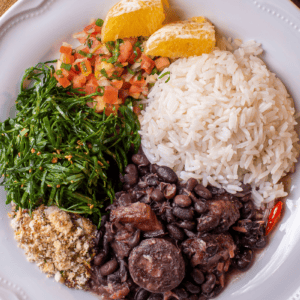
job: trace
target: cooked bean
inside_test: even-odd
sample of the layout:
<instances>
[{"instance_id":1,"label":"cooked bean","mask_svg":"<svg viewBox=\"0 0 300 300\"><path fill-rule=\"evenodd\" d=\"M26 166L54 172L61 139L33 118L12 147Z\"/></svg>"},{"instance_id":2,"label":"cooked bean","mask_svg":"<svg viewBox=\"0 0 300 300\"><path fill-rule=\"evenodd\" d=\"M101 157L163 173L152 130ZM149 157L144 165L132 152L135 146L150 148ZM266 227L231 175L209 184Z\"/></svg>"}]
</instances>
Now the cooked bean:
<instances>
[{"instance_id":1,"label":"cooked bean","mask_svg":"<svg viewBox=\"0 0 300 300\"><path fill-rule=\"evenodd\" d=\"M106 256L107 255L103 252L101 252L95 256L94 259L94 265L99 266L103 264L105 260Z\"/></svg>"},{"instance_id":2,"label":"cooked bean","mask_svg":"<svg viewBox=\"0 0 300 300\"><path fill-rule=\"evenodd\" d=\"M196 235L195 233L186 229L184 229L185 234L190 238L194 238Z\"/></svg>"},{"instance_id":3,"label":"cooked bean","mask_svg":"<svg viewBox=\"0 0 300 300\"><path fill-rule=\"evenodd\" d=\"M212 193L205 187L201 184L199 184L195 186L194 190L196 194L203 198L207 199L211 199L212 197Z\"/></svg>"},{"instance_id":4,"label":"cooked bean","mask_svg":"<svg viewBox=\"0 0 300 300\"><path fill-rule=\"evenodd\" d=\"M203 295L199 297L198 300L205 300L209 299L205 296Z\"/></svg>"},{"instance_id":5,"label":"cooked bean","mask_svg":"<svg viewBox=\"0 0 300 300\"><path fill-rule=\"evenodd\" d=\"M247 202L243 204L243 206L241 210L241 217L244 219L251 219L255 214L255 209L254 204L251 199L250 201Z\"/></svg>"},{"instance_id":6,"label":"cooked bean","mask_svg":"<svg viewBox=\"0 0 300 300\"><path fill-rule=\"evenodd\" d=\"M198 283L196 284L201 285L205 280L205 279L204 275L202 271L196 268L194 268L191 274L191 276L195 283Z\"/></svg>"},{"instance_id":7,"label":"cooked bean","mask_svg":"<svg viewBox=\"0 0 300 300\"><path fill-rule=\"evenodd\" d=\"M141 232L138 228L138 231L137 229L133 236L128 243L128 245L132 248L136 247L138 245L140 241L140 236Z\"/></svg>"},{"instance_id":8,"label":"cooked bean","mask_svg":"<svg viewBox=\"0 0 300 300\"><path fill-rule=\"evenodd\" d=\"M159 168L159 165L155 164L151 164L150 167L150 173L157 173L157 169Z\"/></svg>"},{"instance_id":9,"label":"cooked bean","mask_svg":"<svg viewBox=\"0 0 300 300\"><path fill-rule=\"evenodd\" d=\"M192 202L190 198L191 197L189 197L185 195L176 195L174 199L174 203L181 207L188 207L190 206Z\"/></svg>"},{"instance_id":10,"label":"cooked bean","mask_svg":"<svg viewBox=\"0 0 300 300\"><path fill-rule=\"evenodd\" d=\"M149 175L146 180L147 184L150 186L155 186L159 184L159 181L157 175Z\"/></svg>"},{"instance_id":11,"label":"cooked bean","mask_svg":"<svg viewBox=\"0 0 300 300\"><path fill-rule=\"evenodd\" d=\"M189 230L193 230L195 228L196 224L196 222L194 221L190 221L184 220L177 223L177 224L180 228Z\"/></svg>"},{"instance_id":12,"label":"cooked bean","mask_svg":"<svg viewBox=\"0 0 300 300\"><path fill-rule=\"evenodd\" d=\"M161 180L168 183L176 183L178 180L178 178L176 174L171 168L165 166L161 166L157 169L157 173Z\"/></svg>"},{"instance_id":13,"label":"cooked bean","mask_svg":"<svg viewBox=\"0 0 300 300\"><path fill-rule=\"evenodd\" d=\"M140 165L139 167L138 165L138 169L140 176L144 176L150 173L150 169L149 166L144 166Z\"/></svg>"},{"instance_id":14,"label":"cooked bean","mask_svg":"<svg viewBox=\"0 0 300 300\"><path fill-rule=\"evenodd\" d=\"M206 282L201 285L202 292L205 294L207 294L211 293L214 288L216 281L216 276L214 274L210 274L206 276Z\"/></svg>"},{"instance_id":15,"label":"cooked bean","mask_svg":"<svg viewBox=\"0 0 300 300\"><path fill-rule=\"evenodd\" d=\"M132 157L132 159L133 163L139 166L141 165L144 166L148 166L150 163L146 156L142 154L134 154Z\"/></svg>"},{"instance_id":16,"label":"cooked bean","mask_svg":"<svg viewBox=\"0 0 300 300\"><path fill-rule=\"evenodd\" d=\"M147 300L150 294L147 290L141 288L141 289L138 290L135 296L134 300Z\"/></svg>"},{"instance_id":17,"label":"cooked bean","mask_svg":"<svg viewBox=\"0 0 300 300\"><path fill-rule=\"evenodd\" d=\"M198 296L197 295L193 295L189 297L189 300L198 300Z\"/></svg>"},{"instance_id":18,"label":"cooked bean","mask_svg":"<svg viewBox=\"0 0 300 300\"><path fill-rule=\"evenodd\" d=\"M147 299L150 300L163 300L163 295L161 294L153 294Z\"/></svg>"},{"instance_id":19,"label":"cooked bean","mask_svg":"<svg viewBox=\"0 0 300 300\"><path fill-rule=\"evenodd\" d=\"M194 189L198 184L198 180L194 178L189 178L187 181L186 185L186 189L189 191L193 191Z\"/></svg>"},{"instance_id":20,"label":"cooked bean","mask_svg":"<svg viewBox=\"0 0 300 300\"><path fill-rule=\"evenodd\" d=\"M188 281L184 283L184 285L188 292L190 292L192 294L196 294L200 293L201 290L200 287L199 287Z\"/></svg>"},{"instance_id":21,"label":"cooked bean","mask_svg":"<svg viewBox=\"0 0 300 300\"><path fill-rule=\"evenodd\" d=\"M255 247L255 248L260 249L265 247L267 243L267 240L265 236L264 236L260 237L260 239L256 242Z\"/></svg>"},{"instance_id":22,"label":"cooked bean","mask_svg":"<svg viewBox=\"0 0 300 300\"><path fill-rule=\"evenodd\" d=\"M158 189L154 189L150 196L152 200L156 202L160 202L164 200L164 196L162 192Z\"/></svg>"},{"instance_id":23,"label":"cooked bean","mask_svg":"<svg viewBox=\"0 0 300 300\"><path fill-rule=\"evenodd\" d=\"M182 230L175 225L173 224L168 224L167 227L167 231L168 229L169 234L173 239L178 240L184 240L185 236L185 235Z\"/></svg>"},{"instance_id":24,"label":"cooked bean","mask_svg":"<svg viewBox=\"0 0 300 300\"><path fill-rule=\"evenodd\" d=\"M106 263L100 268L100 272L102 276L106 276L112 274L118 267L118 263L116 259L113 259L111 260Z\"/></svg>"},{"instance_id":25,"label":"cooked bean","mask_svg":"<svg viewBox=\"0 0 300 300\"><path fill-rule=\"evenodd\" d=\"M173 215L183 220L193 220L194 216L194 212L190 209L177 207L174 207L173 210Z\"/></svg>"},{"instance_id":26,"label":"cooked bean","mask_svg":"<svg viewBox=\"0 0 300 300\"><path fill-rule=\"evenodd\" d=\"M179 288L176 288L172 291L181 299L188 298L189 296L188 292L183 288L177 287Z\"/></svg>"},{"instance_id":27,"label":"cooked bean","mask_svg":"<svg viewBox=\"0 0 300 300\"><path fill-rule=\"evenodd\" d=\"M251 249L244 249L237 253L234 259L234 264L238 269L243 270L247 269L250 265L252 261L253 255L253 253Z\"/></svg>"},{"instance_id":28,"label":"cooked bean","mask_svg":"<svg viewBox=\"0 0 300 300\"><path fill-rule=\"evenodd\" d=\"M196 212L200 214L201 214L207 211L208 210L208 206L206 202L204 201L198 200L200 201L195 202L194 207Z\"/></svg>"},{"instance_id":29,"label":"cooked bean","mask_svg":"<svg viewBox=\"0 0 300 300\"><path fill-rule=\"evenodd\" d=\"M131 204L132 203L131 198L129 195L130 194L125 193L127 194L123 194L119 197L118 202L118 204L122 206L127 206Z\"/></svg>"},{"instance_id":30,"label":"cooked bean","mask_svg":"<svg viewBox=\"0 0 300 300\"><path fill-rule=\"evenodd\" d=\"M175 197L176 193L176 191L177 189L175 184L167 184L167 185L164 190L164 197L167 199L171 199Z\"/></svg>"},{"instance_id":31,"label":"cooked bean","mask_svg":"<svg viewBox=\"0 0 300 300\"><path fill-rule=\"evenodd\" d=\"M125 184L127 184L131 186L135 185L138 181L138 175L133 173L128 173L130 174L125 174L124 176L124 180Z\"/></svg>"},{"instance_id":32,"label":"cooked bean","mask_svg":"<svg viewBox=\"0 0 300 300\"><path fill-rule=\"evenodd\" d=\"M176 220L173 214L172 209L166 209L165 215L168 223L176 222L174 221Z\"/></svg>"}]
</instances>

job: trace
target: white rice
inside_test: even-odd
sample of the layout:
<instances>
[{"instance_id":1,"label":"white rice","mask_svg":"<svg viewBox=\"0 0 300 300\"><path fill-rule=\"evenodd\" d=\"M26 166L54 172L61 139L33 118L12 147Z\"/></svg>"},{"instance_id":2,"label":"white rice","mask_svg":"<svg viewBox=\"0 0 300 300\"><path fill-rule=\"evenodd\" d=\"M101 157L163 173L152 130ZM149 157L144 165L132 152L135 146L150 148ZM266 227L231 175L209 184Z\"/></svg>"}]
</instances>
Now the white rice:
<instances>
[{"instance_id":1,"label":"white rice","mask_svg":"<svg viewBox=\"0 0 300 300\"><path fill-rule=\"evenodd\" d=\"M223 40L223 44L232 51L216 49L212 53L186 59L180 59L171 64L164 72L170 71L170 74L157 81L150 93L148 99L142 102L147 106L140 116L142 143L143 149L150 162L170 166L183 181L191 177L199 179L205 185L210 184L217 187L222 187L232 194L241 190L241 182L252 184L254 201L257 207L264 203L287 195L280 179L290 171L296 162L299 152L298 136L294 128L296 124L294 104L285 87L275 74L269 71L264 62L257 56L262 53L261 45L251 40L244 44L237 40L235 45ZM166 82L170 75L170 80Z\"/></svg>"}]
</instances>

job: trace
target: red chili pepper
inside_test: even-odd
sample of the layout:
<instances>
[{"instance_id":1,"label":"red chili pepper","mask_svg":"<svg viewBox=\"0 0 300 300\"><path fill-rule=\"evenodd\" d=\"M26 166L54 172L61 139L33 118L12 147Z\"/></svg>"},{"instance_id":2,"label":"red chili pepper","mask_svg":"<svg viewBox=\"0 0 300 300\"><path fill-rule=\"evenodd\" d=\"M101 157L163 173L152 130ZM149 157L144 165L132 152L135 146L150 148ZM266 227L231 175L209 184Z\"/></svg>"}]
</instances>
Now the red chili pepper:
<instances>
[{"instance_id":1,"label":"red chili pepper","mask_svg":"<svg viewBox=\"0 0 300 300\"><path fill-rule=\"evenodd\" d=\"M278 201L274 207L273 207L269 216L268 221L265 232L265 235L268 235L270 232L272 230L279 220L281 216L281 214L283 203L282 201Z\"/></svg>"}]
</instances>

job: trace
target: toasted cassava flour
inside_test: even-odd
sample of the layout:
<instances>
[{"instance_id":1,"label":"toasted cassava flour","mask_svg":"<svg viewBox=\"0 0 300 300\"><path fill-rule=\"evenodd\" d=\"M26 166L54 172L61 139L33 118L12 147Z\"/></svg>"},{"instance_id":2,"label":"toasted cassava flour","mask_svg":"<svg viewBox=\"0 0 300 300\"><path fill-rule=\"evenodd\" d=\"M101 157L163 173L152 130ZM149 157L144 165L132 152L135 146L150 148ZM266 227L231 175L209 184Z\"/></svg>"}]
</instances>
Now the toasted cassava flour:
<instances>
[{"instance_id":1,"label":"toasted cassava flour","mask_svg":"<svg viewBox=\"0 0 300 300\"><path fill-rule=\"evenodd\" d=\"M84 289L87 282L90 277L90 263L92 259L91 249L95 246L93 241L96 233L96 226L92 224L90 220L77 215L67 213L54 206L49 207L41 206L32 212L32 217L25 211L19 210L10 214L12 219L11 224L15 232L15 238L18 242L19 247L25 250L28 261L37 263L42 272L46 272L48 276L54 276L56 281L62 282L69 287L73 287L79 289Z\"/></svg>"},{"instance_id":2,"label":"toasted cassava flour","mask_svg":"<svg viewBox=\"0 0 300 300\"><path fill-rule=\"evenodd\" d=\"M201 180L204 185L209 184L224 188L231 193L240 192L242 182L253 186L253 197L257 207L263 202L269 202L277 198L287 195L280 180L285 175L292 170L299 153L298 136L294 128L296 124L294 104L285 87L275 74L269 71L265 64L258 56L263 49L253 40L228 51L216 49L212 53L175 61L165 72L171 72L157 81L144 103L146 107L140 118L143 150L152 164L167 165L175 170L181 179L186 180L191 177Z\"/></svg>"}]
</instances>

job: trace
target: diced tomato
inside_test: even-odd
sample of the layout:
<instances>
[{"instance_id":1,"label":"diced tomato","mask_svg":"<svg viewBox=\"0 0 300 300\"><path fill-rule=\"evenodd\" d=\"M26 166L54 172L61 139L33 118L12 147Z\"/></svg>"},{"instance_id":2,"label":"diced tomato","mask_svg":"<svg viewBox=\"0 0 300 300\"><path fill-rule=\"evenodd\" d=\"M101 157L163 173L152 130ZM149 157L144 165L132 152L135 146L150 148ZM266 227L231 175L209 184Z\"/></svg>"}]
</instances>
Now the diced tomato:
<instances>
[{"instance_id":1,"label":"diced tomato","mask_svg":"<svg viewBox=\"0 0 300 300\"><path fill-rule=\"evenodd\" d=\"M122 88L123 84L123 80L112 80L111 85L112 83L112 87L113 86L119 90Z\"/></svg>"},{"instance_id":2,"label":"diced tomato","mask_svg":"<svg viewBox=\"0 0 300 300\"><path fill-rule=\"evenodd\" d=\"M143 77L141 80L137 80L137 78L135 75L129 82L133 85L141 87L147 86L145 85L147 84L145 79Z\"/></svg>"},{"instance_id":3,"label":"diced tomato","mask_svg":"<svg viewBox=\"0 0 300 300\"><path fill-rule=\"evenodd\" d=\"M58 74L54 73L54 76L59 83L60 83L63 88L64 88L68 87L71 83L66 77L57 75Z\"/></svg>"},{"instance_id":4,"label":"diced tomato","mask_svg":"<svg viewBox=\"0 0 300 300\"><path fill-rule=\"evenodd\" d=\"M91 80L96 84L97 84L97 80L94 74L92 73L90 74L86 77L87 81Z\"/></svg>"},{"instance_id":5,"label":"diced tomato","mask_svg":"<svg viewBox=\"0 0 300 300\"><path fill-rule=\"evenodd\" d=\"M89 75L92 73L92 68L91 64L89 60L85 59L84 61L80 62L80 69L82 74L87 77Z\"/></svg>"},{"instance_id":6,"label":"diced tomato","mask_svg":"<svg viewBox=\"0 0 300 300\"><path fill-rule=\"evenodd\" d=\"M94 23L93 23L89 25L84 28L84 31L90 34L94 33L95 32L97 33L101 33L101 27L98 26Z\"/></svg>"},{"instance_id":7,"label":"diced tomato","mask_svg":"<svg viewBox=\"0 0 300 300\"><path fill-rule=\"evenodd\" d=\"M69 77L69 71L64 69L61 69L62 73L63 76L67 78Z\"/></svg>"},{"instance_id":8,"label":"diced tomato","mask_svg":"<svg viewBox=\"0 0 300 300\"><path fill-rule=\"evenodd\" d=\"M71 68L69 72L68 70L69 74L68 79L71 80L76 76L77 76L77 72L76 72Z\"/></svg>"},{"instance_id":9,"label":"diced tomato","mask_svg":"<svg viewBox=\"0 0 300 300\"><path fill-rule=\"evenodd\" d=\"M128 60L129 63L132 64L133 64L141 57L142 53L139 47L136 47L136 52L137 54L134 53L134 51Z\"/></svg>"},{"instance_id":10,"label":"diced tomato","mask_svg":"<svg viewBox=\"0 0 300 300\"><path fill-rule=\"evenodd\" d=\"M86 94L89 95L95 93L97 90L99 85L98 85L97 81L94 77L90 79L87 83L85 89Z\"/></svg>"},{"instance_id":11,"label":"diced tomato","mask_svg":"<svg viewBox=\"0 0 300 300\"><path fill-rule=\"evenodd\" d=\"M138 40L139 39L135 37L131 37L129 38L124 38L125 43L127 41L129 41L131 43L132 47L135 45Z\"/></svg>"},{"instance_id":12,"label":"diced tomato","mask_svg":"<svg viewBox=\"0 0 300 300\"><path fill-rule=\"evenodd\" d=\"M135 85L132 85L129 90L129 93L132 94L139 93L143 92L143 88L140 87Z\"/></svg>"},{"instance_id":13,"label":"diced tomato","mask_svg":"<svg viewBox=\"0 0 300 300\"><path fill-rule=\"evenodd\" d=\"M124 70L124 69L120 67L117 67L113 68L109 70L107 70L107 73L110 78L113 74L114 75L118 77L120 77L122 74Z\"/></svg>"},{"instance_id":14,"label":"diced tomato","mask_svg":"<svg viewBox=\"0 0 300 300\"><path fill-rule=\"evenodd\" d=\"M118 89L112 86L106 86L105 89L103 98L105 103L113 104L117 103L118 99Z\"/></svg>"},{"instance_id":15,"label":"diced tomato","mask_svg":"<svg viewBox=\"0 0 300 300\"><path fill-rule=\"evenodd\" d=\"M128 82L124 82L123 85L122 89L129 90L129 89L131 86L132 85Z\"/></svg>"},{"instance_id":16,"label":"diced tomato","mask_svg":"<svg viewBox=\"0 0 300 300\"><path fill-rule=\"evenodd\" d=\"M73 79L73 88L80 88L84 86L86 82L86 77L84 75L80 74L81 75L76 75Z\"/></svg>"},{"instance_id":17,"label":"diced tomato","mask_svg":"<svg viewBox=\"0 0 300 300\"><path fill-rule=\"evenodd\" d=\"M122 90L119 90L119 98L122 99L124 105L125 101L129 95L129 91L124 89L120 89Z\"/></svg>"},{"instance_id":18,"label":"diced tomato","mask_svg":"<svg viewBox=\"0 0 300 300\"><path fill-rule=\"evenodd\" d=\"M125 63L131 56L133 52L133 48L131 43L128 40L120 46L120 54L118 58L118 61L121 63Z\"/></svg>"},{"instance_id":19,"label":"diced tomato","mask_svg":"<svg viewBox=\"0 0 300 300\"><path fill-rule=\"evenodd\" d=\"M265 231L265 235L268 235L272 229L273 229L280 219L281 215L282 207L283 207L283 203L282 201L278 201L277 203L272 209L269 216L267 225Z\"/></svg>"},{"instance_id":20,"label":"diced tomato","mask_svg":"<svg viewBox=\"0 0 300 300\"><path fill-rule=\"evenodd\" d=\"M94 37L90 37L89 39L91 42L91 49L93 49L100 45L101 45L100 41L99 41Z\"/></svg>"},{"instance_id":21,"label":"diced tomato","mask_svg":"<svg viewBox=\"0 0 300 300\"><path fill-rule=\"evenodd\" d=\"M61 46L60 51L60 53L69 54L67 55L72 55L72 48L71 47Z\"/></svg>"},{"instance_id":22,"label":"diced tomato","mask_svg":"<svg viewBox=\"0 0 300 300\"><path fill-rule=\"evenodd\" d=\"M74 56L70 54L68 54L62 53L60 57L60 59L63 63L68 64L73 64L75 60Z\"/></svg>"},{"instance_id":23,"label":"diced tomato","mask_svg":"<svg viewBox=\"0 0 300 300\"><path fill-rule=\"evenodd\" d=\"M142 57L141 68L144 69L147 74L151 74L152 71L155 65L155 62L153 60L143 53L141 57Z\"/></svg>"},{"instance_id":24,"label":"diced tomato","mask_svg":"<svg viewBox=\"0 0 300 300\"><path fill-rule=\"evenodd\" d=\"M159 72L160 71L161 71L170 65L170 62L168 58L166 57L161 57L155 60L155 65Z\"/></svg>"}]
</instances>

